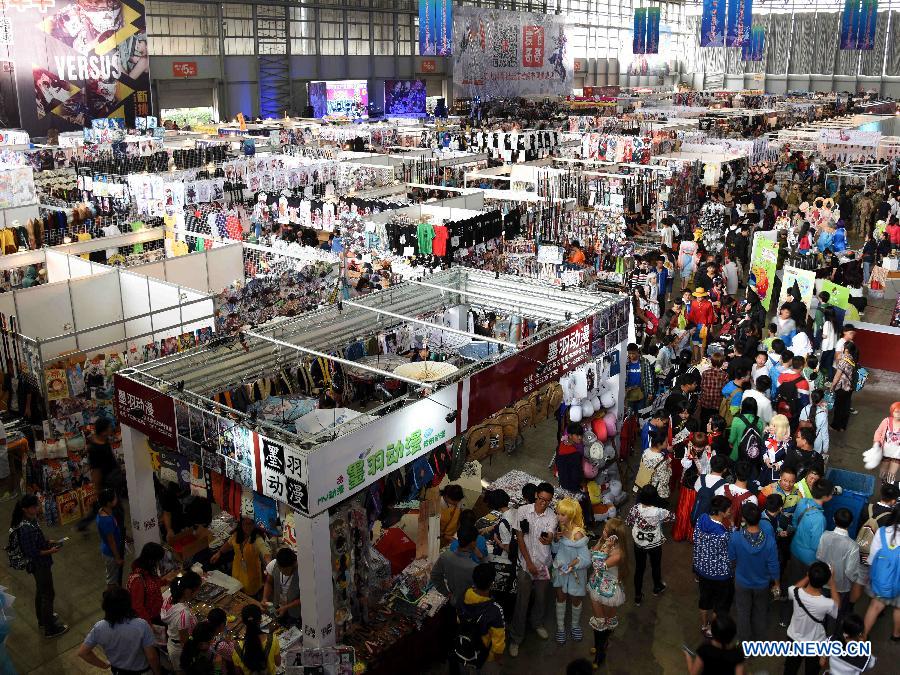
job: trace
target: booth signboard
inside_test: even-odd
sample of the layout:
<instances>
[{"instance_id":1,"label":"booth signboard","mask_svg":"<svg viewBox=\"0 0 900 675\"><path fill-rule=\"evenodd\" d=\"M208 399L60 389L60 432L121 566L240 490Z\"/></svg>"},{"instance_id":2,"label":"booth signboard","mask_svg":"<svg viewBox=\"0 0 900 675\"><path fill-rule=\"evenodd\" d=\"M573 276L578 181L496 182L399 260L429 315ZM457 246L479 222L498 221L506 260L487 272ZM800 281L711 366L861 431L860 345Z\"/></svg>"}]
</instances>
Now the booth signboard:
<instances>
[{"instance_id":1,"label":"booth signboard","mask_svg":"<svg viewBox=\"0 0 900 675\"><path fill-rule=\"evenodd\" d=\"M370 423L355 432L347 434L321 446L308 455L309 513L314 515L342 501L393 471L402 467L452 439L460 432L459 399L462 384L457 383L433 393L428 397Z\"/></svg>"},{"instance_id":2,"label":"booth signboard","mask_svg":"<svg viewBox=\"0 0 900 675\"><path fill-rule=\"evenodd\" d=\"M134 428L146 434L152 440L176 449L177 442L174 403L171 397L117 373L114 378L116 392L114 400L115 414L118 422Z\"/></svg>"},{"instance_id":3,"label":"booth signboard","mask_svg":"<svg viewBox=\"0 0 900 675\"><path fill-rule=\"evenodd\" d=\"M757 294L763 307L768 311L771 302L776 275L779 247L778 242L762 236L757 235L754 239L753 250L751 256L751 268L748 283L749 288Z\"/></svg>"},{"instance_id":4,"label":"booth signboard","mask_svg":"<svg viewBox=\"0 0 900 675\"><path fill-rule=\"evenodd\" d=\"M839 309L844 310L848 309L850 294L849 288L836 284L829 280L822 280L821 285L820 292L826 292L830 294L829 304Z\"/></svg>"},{"instance_id":5,"label":"booth signboard","mask_svg":"<svg viewBox=\"0 0 900 675\"><path fill-rule=\"evenodd\" d=\"M796 284L800 291L801 297L799 298L804 304L809 305L815 291L815 272L811 270L804 270L791 266L785 266L783 269L783 276L780 295L778 302L779 308L787 299L787 292Z\"/></svg>"},{"instance_id":6,"label":"booth signboard","mask_svg":"<svg viewBox=\"0 0 900 675\"><path fill-rule=\"evenodd\" d=\"M305 455L297 449L258 434L254 434L258 458L257 491L287 505L304 514L309 514L309 506L307 476L307 460Z\"/></svg>"}]
</instances>

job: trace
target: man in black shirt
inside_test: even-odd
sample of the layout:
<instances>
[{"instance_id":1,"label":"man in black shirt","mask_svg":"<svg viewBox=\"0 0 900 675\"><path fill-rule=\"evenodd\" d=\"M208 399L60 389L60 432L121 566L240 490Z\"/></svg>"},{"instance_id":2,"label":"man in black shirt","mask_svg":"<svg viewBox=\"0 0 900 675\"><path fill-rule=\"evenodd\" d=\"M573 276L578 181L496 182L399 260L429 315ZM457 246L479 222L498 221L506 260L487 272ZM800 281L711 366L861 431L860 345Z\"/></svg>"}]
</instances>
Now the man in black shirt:
<instances>
[{"instance_id":1,"label":"man in black shirt","mask_svg":"<svg viewBox=\"0 0 900 675\"><path fill-rule=\"evenodd\" d=\"M120 496L124 493L124 477L110 444L110 436L112 429L112 423L108 418L99 417L94 425L94 432L88 437L86 449L94 493L98 495L102 490L107 488L115 490ZM95 502L92 512L84 516L77 524L77 529L82 532L95 520L98 508Z\"/></svg>"}]
</instances>

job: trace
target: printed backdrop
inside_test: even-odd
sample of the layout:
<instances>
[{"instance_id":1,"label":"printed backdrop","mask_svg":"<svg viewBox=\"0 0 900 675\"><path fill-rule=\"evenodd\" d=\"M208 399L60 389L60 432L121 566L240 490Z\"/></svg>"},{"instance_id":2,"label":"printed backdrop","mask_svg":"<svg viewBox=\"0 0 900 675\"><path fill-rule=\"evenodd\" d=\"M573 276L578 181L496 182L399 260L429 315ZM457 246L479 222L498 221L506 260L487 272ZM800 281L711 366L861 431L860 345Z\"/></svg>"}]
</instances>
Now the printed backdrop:
<instances>
[{"instance_id":1,"label":"printed backdrop","mask_svg":"<svg viewBox=\"0 0 900 675\"><path fill-rule=\"evenodd\" d=\"M75 130L89 125L92 119L110 117L125 118L127 126L133 127L135 117L149 115L149 64L143 0L18 0L4 3L0 19L6 30L6 42L0 41L0 56L4 61L4 71L12 69L15 74L14 80L0 79L1 110L17 109L18 120L2 120L6 126L21 126L33 135L45 135L48 129ZM17 100L17 106L7 105L10 100Z\"/></svg>"},{"instance_id":2,"label":"printed backdrop","mask_svg":"<svg viewBox=\"0 0 900 675\"><path fill-rule=\"evenodd\" d=\"M470 7L457 7L454 11L454 35L456 36L453 59L454 94L461 98L479 97L483 100L518 96L561 95L571 94L574 70L574 59L570 48L567 24L565 16L537 14Z\"/></svg>"}]
</instances>

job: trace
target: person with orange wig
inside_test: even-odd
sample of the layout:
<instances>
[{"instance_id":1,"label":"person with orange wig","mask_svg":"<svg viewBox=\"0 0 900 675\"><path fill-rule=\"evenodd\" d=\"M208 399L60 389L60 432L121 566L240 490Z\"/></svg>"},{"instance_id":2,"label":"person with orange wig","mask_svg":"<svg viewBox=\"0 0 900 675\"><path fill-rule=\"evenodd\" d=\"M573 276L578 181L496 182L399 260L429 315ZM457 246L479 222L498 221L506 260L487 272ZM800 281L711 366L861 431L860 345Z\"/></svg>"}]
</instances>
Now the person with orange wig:
<instances>
[{"instance_id":1,"label":"person with orange wig","mask_svg":"<svg viewBox=\"0 0 900 675\"><path fill-rule=\"evenodd\" d=\"M879 449L881 458L880 473L882 481L889 483L897 483L897 475L900 468L900 402L894 402L890 408L890 414L879 425L874 434L873 450Z\"/></svg>"}]
</instances>

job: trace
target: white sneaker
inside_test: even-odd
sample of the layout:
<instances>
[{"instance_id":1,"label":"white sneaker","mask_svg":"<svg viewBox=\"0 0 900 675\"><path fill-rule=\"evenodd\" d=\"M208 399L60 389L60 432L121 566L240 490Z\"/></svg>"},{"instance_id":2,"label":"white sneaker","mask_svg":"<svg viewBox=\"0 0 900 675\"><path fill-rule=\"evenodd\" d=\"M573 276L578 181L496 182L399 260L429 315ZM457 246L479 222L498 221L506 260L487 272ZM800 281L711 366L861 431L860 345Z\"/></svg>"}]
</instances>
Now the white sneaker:
<instances>
[{"instance_id":1,"label":"white sneaker","mask_svg":"<svg viewBox=\"0 0 900 675\"><path fill-rule=\"evenodd\" d=\"M509 655L512 657L517 657L519 653L519 644L512 642L510 642L509 647Z\"/></svg>"},{"instance_id":2,"label":"white sneaker","mask_svg":"<svg viewBox=\"0 0 900 675\"><path fill-rule=\"evenodd\" d=\"M545 640L549 638L549 634L547 630L543 626L535 627L535 631L540 638Z\"/></svg>"}]
</instances>

